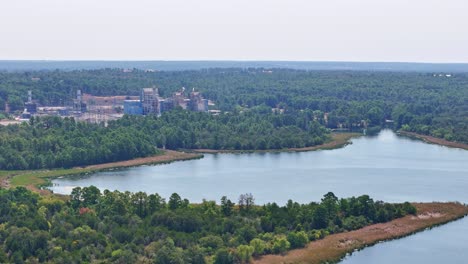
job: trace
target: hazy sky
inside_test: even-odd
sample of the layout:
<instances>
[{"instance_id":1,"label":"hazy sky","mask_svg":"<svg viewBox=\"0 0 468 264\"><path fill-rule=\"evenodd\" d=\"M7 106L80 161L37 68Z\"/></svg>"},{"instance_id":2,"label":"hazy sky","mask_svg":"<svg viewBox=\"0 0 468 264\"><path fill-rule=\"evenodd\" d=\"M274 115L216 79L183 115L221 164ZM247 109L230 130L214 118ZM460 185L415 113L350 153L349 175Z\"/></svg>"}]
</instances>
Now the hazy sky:
<instances>
[{"instance_id":1,"label":"hazy sky","mask_svg":"<svg viewBox=\"0 0 468 264\"><path fill-rule=\"evenodd\" d=\"M425 62L468 62L468 0L255 0L44 0L0 0L0 59L46 59L161 60L300 60L323 61L402 61Z\"/></svg>"}]
</instances>

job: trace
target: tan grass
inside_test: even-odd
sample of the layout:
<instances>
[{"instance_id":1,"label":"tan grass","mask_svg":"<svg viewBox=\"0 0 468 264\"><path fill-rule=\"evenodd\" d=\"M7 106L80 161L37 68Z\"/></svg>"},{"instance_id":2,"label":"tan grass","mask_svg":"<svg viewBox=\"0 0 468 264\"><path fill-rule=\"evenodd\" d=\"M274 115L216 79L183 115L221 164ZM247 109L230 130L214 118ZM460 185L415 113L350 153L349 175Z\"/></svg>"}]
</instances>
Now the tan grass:
<instances>
[{"instance_id":1,"label":"tan grass","mask_svg":"<svg viewBox=\"0 0 468 264\"><path fill-rule=\"evenodd\" d=\"M271 264L300 263L305 263L316 264L327 262L337 262L343 258L346 254L358 249L383 241L397 238L409 235L422 230L458 219L468 214L468 208L464 205L457 203L414 203L418 211L417 217L410 215L385 223L381 223L368 226L358 230L330 235L320 240L309 243L306 248L289 251L285 256L275 255L267 255L253 262L259 264L267 263Z\"/></svg>"}]
</instances>

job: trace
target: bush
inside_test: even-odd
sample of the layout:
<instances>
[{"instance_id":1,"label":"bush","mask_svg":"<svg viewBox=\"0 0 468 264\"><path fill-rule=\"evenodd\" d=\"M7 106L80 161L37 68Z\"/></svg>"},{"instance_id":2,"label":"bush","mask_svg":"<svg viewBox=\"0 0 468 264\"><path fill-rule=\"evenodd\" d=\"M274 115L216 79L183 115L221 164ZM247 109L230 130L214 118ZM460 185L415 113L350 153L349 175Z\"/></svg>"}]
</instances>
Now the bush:
<instances>
[{"instance_id":1,"label":"bush","mask_svg":"<svg viewBox=\"0 0 468 264\"><path fill-rule=\"evenodd\" d=\"M290 242L287 240L285 236L276 236L273 241L272 250L275 254L282 254L289 250L291 246Z\"/></svg>"},{"instance_id":2,"label":"bush","mask_svg":"<svg viewBox=\"0 0 468 264\"><path fill-rule=\"evenodd\" d=\"M266 243L262 240L258 238L256 238L252 240L251 239L250 246L252 246L254 250L253 253L253 255L256 256L262 255L265 251L266 247Z\"/></svg>"},{"instance_id":3,"label":"bush","mask_svg":"<svg viewBox=\"0 0 468 264\"><path fill-rule=\"evenodd\" d=\"M369 224L365 217L363 216L357 216L359 217L353 216L352 216L345 218L343 221L343 227L347 230L355 230L363 227Z\"/></svg>"},{"instance_id":4,"label":"bush","mask_svg":"<svg viewBox=\"0 0 468 264\"><path fill-rule=\"evenodd\" d=\"M293 249L296 248L303 248L309 241L308 235L303 231L299 231L301 232L290 232L287 237L287 239Z\"/></svg>"},{"instance_id":5,"label":"bush","mask_svg":"<svg viewBox=\"0 0 468 264\"><path fill-rule=\"evenodd\" d=\"M237 247L236 252L236 258L238 262L243 263L250 263L251 258L252 260L252 255L254 251L254 249L252 246L246 245L241 245Z\"/></svg>"}]
</instances>

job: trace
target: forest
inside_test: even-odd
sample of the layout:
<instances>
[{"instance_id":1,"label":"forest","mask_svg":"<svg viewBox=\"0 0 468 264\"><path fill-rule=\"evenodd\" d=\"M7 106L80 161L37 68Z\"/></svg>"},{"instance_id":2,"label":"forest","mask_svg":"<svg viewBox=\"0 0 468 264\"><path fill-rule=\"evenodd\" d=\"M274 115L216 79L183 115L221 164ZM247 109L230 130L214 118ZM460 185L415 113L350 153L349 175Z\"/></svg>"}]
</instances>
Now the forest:
<instances>
[{"instance_id":1,"label":"forest","mask_svg":"<svg viewBox=\"0 0 468 264\"><path fill-rule=\"evenodd\" d=\"M283 206L273 203L258 206L252 193L242 194L235 202L223 196L219 202L204 200L196 205L174 193L167 200L157 194L123 192L106 190L102 192L94 186L73 189L69 199L64 200L57 196L41 196L22 187L11 189L0 189L0 263L7 263L139 263L175 264L184 263L213 263L217 264L248 263L253 259L265 254L282 254L291 249L303 247L311 241L318 240L330 234L354 230L373 223L386 222L417 211L411 203L393 204L375 201L367 195L340 199L330 192L324 195L319 203L300 204L290 200Z\"/></svg>"},{"instance_id":2,"label":"forest","mask_svg":"<svg viewBox=\"0 0 468 264\"><path fill-rule=\"evenodd\" d=\"M180 109L165 113L161 117L151 116L125 116L121 119L109 122L107 126L76 121L72 118L48 117L32 117L29 122L18 125L0 126L0 170L18 170L52 168L66 168L126 160L154 155L163 153L162 149L198 149L259 150L304 147L322 144L329 139L329 132L314 119L314 113L309 111L287 114L272 113L270 108L258 107L242 113L234 112L214 116L207 113L191 112Z\"/></svg>"},{"instance_id":3,"label":"forest","mask_svg":"<svg viewBox=\"0 0 468 264\"><path fill-rule=\"evenodd\" d=\"M138 95L142 87L158 86L161 94L166 97L182 87L197 88L207 98L215 102L218 109L225 111L238 111L263 106L282 109L294 113L301 110L314 111L318 122L328 128L361 129L364 124L371 128L377 128L385 126L434 136L453 141L468 143L468 73L414 72L331 71L313 71L282 69L244 68L233 68L229 69L212 69L185 71L148 71L135 69L125 72L120 69L57 71L9 72L0 72L0 111L4 108L7 101L13 111L22 109L28 90L32 90L35 98L43 105L62 105L71 100L77 89L95 95Z\"/></svg>"}]
</instances>

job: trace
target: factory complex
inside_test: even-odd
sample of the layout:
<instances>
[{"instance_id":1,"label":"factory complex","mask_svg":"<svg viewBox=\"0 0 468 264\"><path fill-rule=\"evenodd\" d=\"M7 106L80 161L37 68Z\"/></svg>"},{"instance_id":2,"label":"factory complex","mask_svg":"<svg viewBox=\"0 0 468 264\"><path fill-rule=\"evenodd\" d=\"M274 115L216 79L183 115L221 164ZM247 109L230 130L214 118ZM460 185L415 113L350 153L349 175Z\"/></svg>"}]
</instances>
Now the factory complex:
<instances>
[{"instance_id":1,"label":"factory complex","mask_svg":"<svg viewBox=\"0 0 468 264\"><path fill-rule=\"evenodd\" d=\"M186 95L185 87L174 93L168 98L160 98L158 88L142 88L140 96L95 96L88 94L82 94L81 90L76 90L76 98L62 106L39 106L32 98L32 92L28 90L28 100L25 104L24 110L17 120L28 120L33 116L48 116L52 115L64 117L73 117L77 120L93 123L100 123L121 118L124 114L133 115L154 115L158 116L165 112L178 107L189 111L208 112L208 100L203 98L201 94L194 89Z\"/></svg>"},{"instance_id":2,"label":"factory complex","mask_svg":"<svg viewBox=\"0 0 468 264\"><path fill-rule=\"evenodd\" d=\"M185 89L183 88L179 91L174 93L171 98L160 98L157 88L142 88L140 99L126 100L124 102L123 108L125 114L134 115L159 115L176 107L180 107L185 110L201 112L208 112L208 100L203 98L201 94L193 89L188 98L185 95Z\"/></svg>"}]
</instances>

